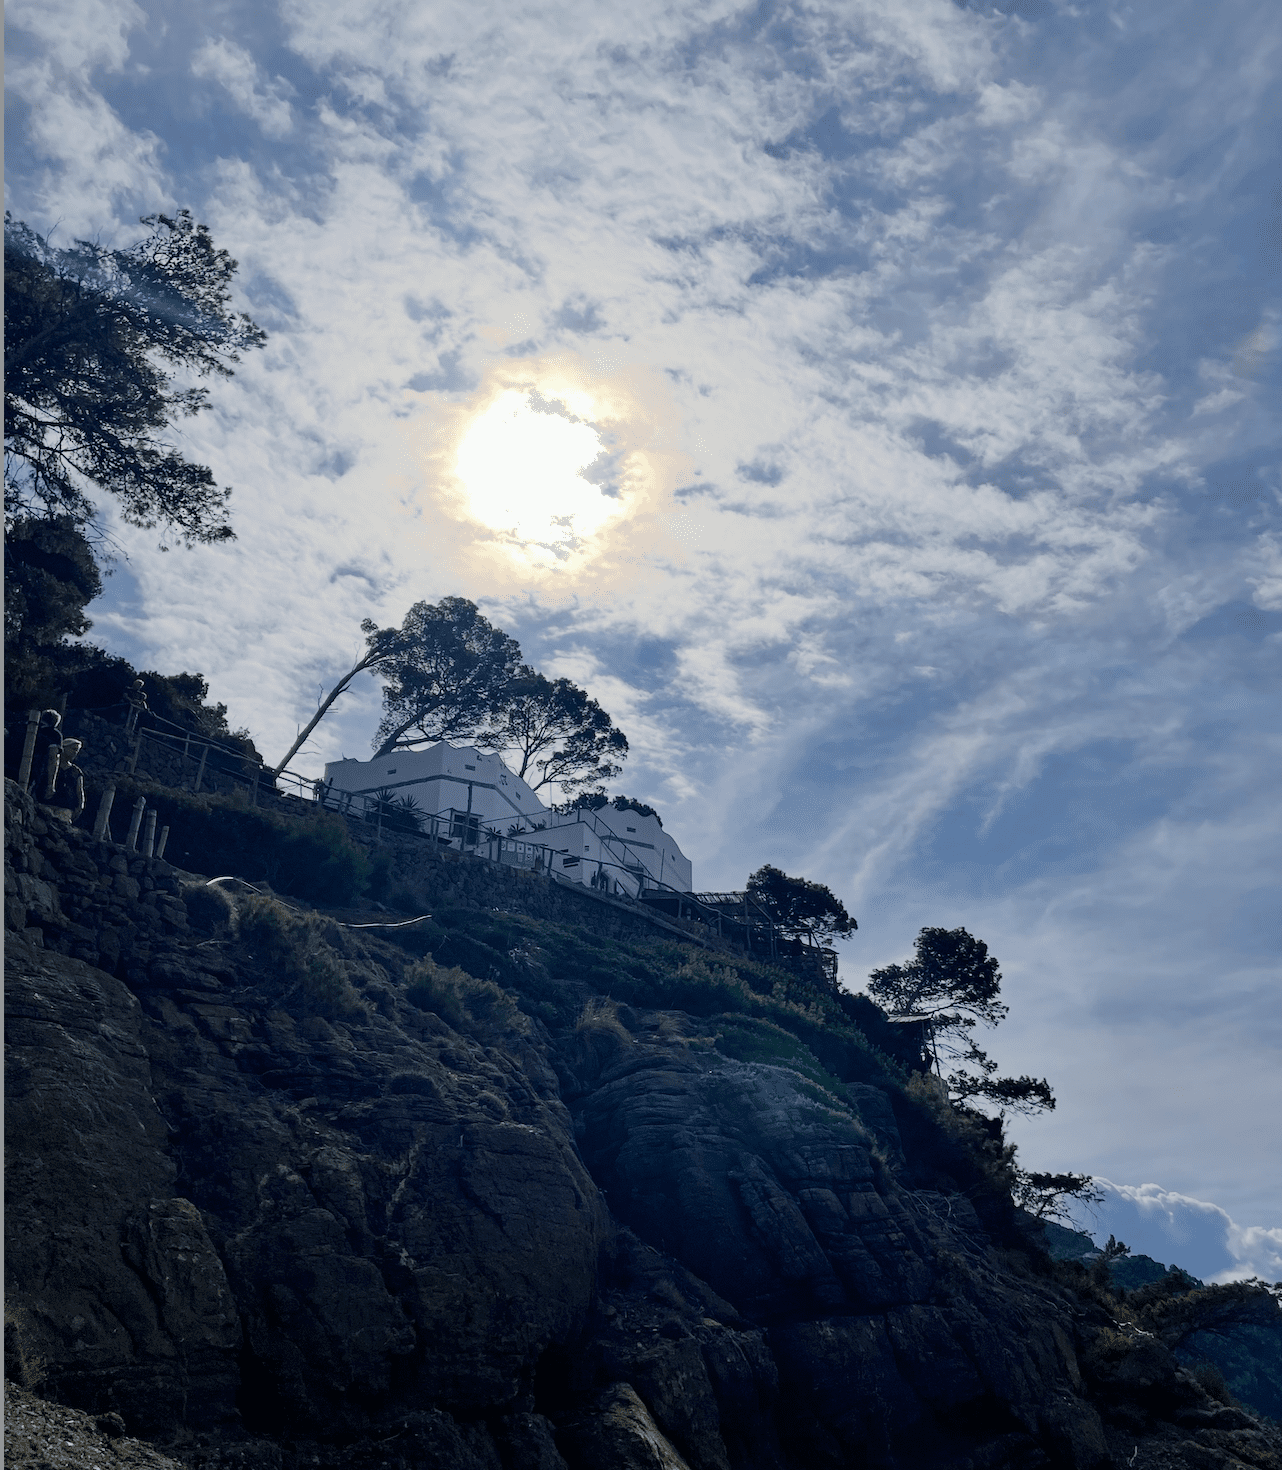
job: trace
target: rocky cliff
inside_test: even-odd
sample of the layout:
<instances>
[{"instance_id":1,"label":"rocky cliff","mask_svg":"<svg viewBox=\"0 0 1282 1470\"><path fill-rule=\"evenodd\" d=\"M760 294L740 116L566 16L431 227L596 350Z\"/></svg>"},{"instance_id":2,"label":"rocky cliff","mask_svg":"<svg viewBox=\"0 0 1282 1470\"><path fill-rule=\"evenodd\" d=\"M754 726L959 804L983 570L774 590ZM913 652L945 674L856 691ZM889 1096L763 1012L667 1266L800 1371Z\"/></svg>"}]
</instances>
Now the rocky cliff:
<instances>
[{"instance_id":1,"label":"rocky cliff","mask_svg":"<svg viewBox=\"0 0 1282 1470\"><path fill-rule=\"evenodd\" d=\"M461 878L454 916L402 930L352 927L399 920L367 911L317 913L244 891L228 899L178 871L53 823L10 783L6 810L8 1290L5 1371L45 1399L107 1417L192 1467L385 1467L389 1470L817 1470L821 1467L1282 1467L1278 1429L1214 1397L1153 1338L1065 1279L1019 1223L983 1138L862 1038L763 976L629 919L608 942L529 912L466 904ZM468 974L462 956L496 954L492 976Z\"/></svg>"}]
</instances>

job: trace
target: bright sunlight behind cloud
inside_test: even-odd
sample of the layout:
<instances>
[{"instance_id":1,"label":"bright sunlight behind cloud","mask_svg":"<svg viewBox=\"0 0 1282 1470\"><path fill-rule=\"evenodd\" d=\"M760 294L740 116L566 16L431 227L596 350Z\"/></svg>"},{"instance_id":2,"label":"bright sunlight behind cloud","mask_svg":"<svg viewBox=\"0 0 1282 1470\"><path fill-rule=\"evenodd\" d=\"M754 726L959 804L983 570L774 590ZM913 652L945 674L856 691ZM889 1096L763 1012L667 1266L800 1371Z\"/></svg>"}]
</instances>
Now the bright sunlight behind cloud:
<instances>
[{"instance_id":1,"label":"bright sunlight behind cloud","mask_svg":"<svg viewBox=\"0 0 1282 1470\"><path fill-rule=\"evenodd\" d=\"M585 478L582 473L604 456L604 447L595 428L571 414L563 404L541 399L537 394L508 389L473 418L459 445L455 469L471 516L519 547L529 557L565 555L620 515L622 498Z\"/></svg>"}]
</instances>

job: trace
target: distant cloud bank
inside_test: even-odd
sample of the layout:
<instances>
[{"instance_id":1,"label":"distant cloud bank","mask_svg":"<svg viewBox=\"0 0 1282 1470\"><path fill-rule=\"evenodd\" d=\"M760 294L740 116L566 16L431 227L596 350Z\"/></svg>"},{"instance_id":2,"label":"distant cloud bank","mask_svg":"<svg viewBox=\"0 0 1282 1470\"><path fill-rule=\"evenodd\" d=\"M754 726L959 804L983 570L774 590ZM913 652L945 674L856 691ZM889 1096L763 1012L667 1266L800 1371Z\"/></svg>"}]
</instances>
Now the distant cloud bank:
<instances>
[{"instance_id":1,"label":"distant cloud bank","mask_svg":"<svg viewBox=\"0 0 1282 1470\"><path fill-rule=\"evenodd\" d=\"M1239 1226L1221 1206L1161 1188L1158 1184L1119 1185L1101 1177L1096 1182L1106 1195L1102 1204L1078 1217L1078 1226L1100 1241L1111 1234L1128 1245L1134 1254L1146 1254L1168 1265L1178 1265L1203 1281L1223 1283L1257 1276L1269 1281L1282 1280L1282 1227Z\"/></svg>"}]
</instances>

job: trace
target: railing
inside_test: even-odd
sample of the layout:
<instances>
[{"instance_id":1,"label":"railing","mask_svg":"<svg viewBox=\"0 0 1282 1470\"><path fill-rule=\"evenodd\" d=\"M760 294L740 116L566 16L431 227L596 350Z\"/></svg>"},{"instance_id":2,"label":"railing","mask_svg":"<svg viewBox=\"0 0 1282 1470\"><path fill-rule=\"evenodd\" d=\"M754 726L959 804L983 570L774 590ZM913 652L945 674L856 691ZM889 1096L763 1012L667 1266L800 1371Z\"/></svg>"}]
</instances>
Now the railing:
<instances>
[{"instance_id":1,"label":"railing","mask_svg":"<svg viewBox=\"0 0 1282 1470\"><path fill-rule=\"evenodd\" d=\"M652 874L636 849L585 808L566 813L540 811L503 820L524 830L503 833L478 813L451 808L437 813L398 812L383 791L349 793L287 769L274 775L242 751L192 731L147 710L125 726L135 741L125 763L126 772L134 775L145 741L197 764L190 790L199 793L212 755L236 762L237 770L221 763L213 767L219 776L245 788L256 806L262 797L293 810L316 807L371 824L380 836L385 831L471 854L502 865L580 882L576 871L585 860L598 870L586 886L636 899L669 916L706 924L723 937L764 959L818 966L830 979L836 980L837 956L833 951L782 936L766 911L745 893L694 893L677 889ZM553 832L580 823L589 827L602 845L603 856L586 859L556 847ZM106 707L113 712L129 708L123 704Z\"/></svg>"},{"instance_id":2,"label":"railing","mask_svg":"<svg viewBox=\"0 0 1282 1470\"><path fill-rule=\"evenodd\" d=\"M407 813L396 808L389 787L353 793L315 782L313 799L328 810L373 823L377 830L416 836L509 866L547 872L565 878L585 862L598 870L586 886L636 897L645 888L657 881L635 848L589 812L551 813L541 807L537 813L516 813L502 819L509 826L506 833L478 813L451 808L438 813ZM556 846L555 832L581 822L591 829L602 846L602 856L586 859Z\"/></svg>"},{"instance_id":3,"label":"railing","mask_svg":"<svg viewBox=\"0 0 1282 1470\"><path fill-rule=\"evenodd\" d=\"M771 961L816 968L833 983L837 982L838 958L835 951L782 934L768 912L746 892L718 893L683 892L664 885L648 884L639 897L646 904L672 916L715 926L719 935L741 944L750 953Z\"/></svg>"},{"instance_id":4,"label":"railing","mask_svg":"<svg viewBox=\"0 0 1282 1470\"><path fill-rule=\"evenodd\" d=\"M148 710L137 710L123 702L109 706L70 712L72 717L79 713L104 719L125 712L123 733L133 741L123 767L127 774L135 774L145 746L149 744L171 755L177 755L196 769L189 777L191 791L198 794L216 775L246 789L256 806L261 792L267 796L312 800L314 781L293 771L284 771L274 778L261 760L257 762L243 750L188 728ZM283 784L287 789L281 793L277 783Z\"/></svg>"}]
</instances>

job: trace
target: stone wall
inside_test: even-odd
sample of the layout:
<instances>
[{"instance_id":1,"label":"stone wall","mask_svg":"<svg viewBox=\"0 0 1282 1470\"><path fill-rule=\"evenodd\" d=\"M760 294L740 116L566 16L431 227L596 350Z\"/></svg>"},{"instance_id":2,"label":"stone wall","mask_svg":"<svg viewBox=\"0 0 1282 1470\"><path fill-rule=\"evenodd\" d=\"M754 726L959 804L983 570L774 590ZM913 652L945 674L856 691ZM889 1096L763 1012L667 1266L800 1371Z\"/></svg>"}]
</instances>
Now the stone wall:
<instances>
[{"instance_id":1,"label":"stone wall","mask_svg":"<svg viewBox=\"0 0 1282 1470\"><path fill-rule=\"evenodd\" d=\"M174 740L144 727L134 775L180 790L192 790L198 772L201 776L201 791L228 794L236 790L246 791L250 784L247 763L212 746L201 773L200 759L207 742L193 734L184 755L182 734L175 731L167 732ZM85 742L77 762L89 777L109 779L112 774L128 770L138 737L126 733L122 720L109 720L88 710L68 710L63 723L64 733Z\"/></svg>"},{"instance_id":2,"label":"stone wall","mask_svg":"<svg viewBox=\"0 0 1282 1470\"><path fill-rule=\"evenodd\" d=\"M178 872L168 862L128 852L121 844L94 841L89 833L51 817L11 781L5 780L5 928L30 944L79 959L111 971L149 962L159 942L189 932Z\"/></svg>"},{"instance_id":3,"label":"stone wall","mask_svg":"<svg viewBox=\"0 0 1282 1470\"><path fill-rule=\"evenodd\" d=\"M400 907L426 909L439 906L477 910L495 909L581 927L600 937L615 939L652 938L659 934L711 948L731 949L708 926L658 915L632 900L599 893L580 884L560 881L546 874L514 867L431 845L426 839L386 834L377 842L366 823L350 821L353 838L369 846L372 853L387 852L392 863L389 890Z\"/></svg>"}]
</instances>

